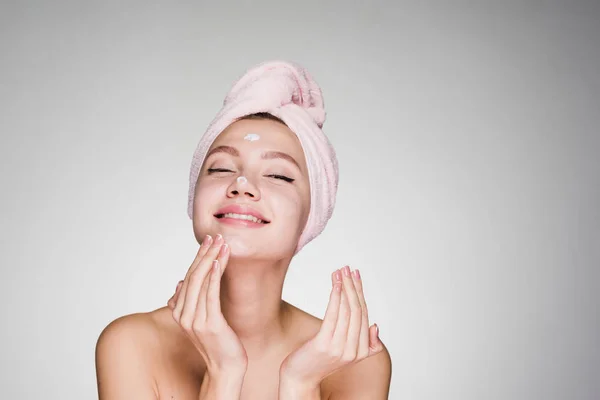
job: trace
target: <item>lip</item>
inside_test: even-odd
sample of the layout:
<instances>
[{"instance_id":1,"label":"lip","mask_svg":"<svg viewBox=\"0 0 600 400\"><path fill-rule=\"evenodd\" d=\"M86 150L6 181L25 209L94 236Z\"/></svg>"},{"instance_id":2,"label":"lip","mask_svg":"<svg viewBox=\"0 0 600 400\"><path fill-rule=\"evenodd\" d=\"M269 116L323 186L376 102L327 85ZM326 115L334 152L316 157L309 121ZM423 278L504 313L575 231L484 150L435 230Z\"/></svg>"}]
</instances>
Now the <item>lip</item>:
<instances>
[{"instance_id":1,"label":"lip","mask_svg":"<svg viewBox=\"0 0 600 400\"><path fill-rule=\"evenodd\" d=\"M232 222L247 223L260 226L271 222L258 211L248 206L239 204L230 204L232 205L225 206L219 209L214 215L216 217L221 221L227 220ZM265 223L258 224L251 221L244 220L240 220L228 218L219 218L216 216L228 213L233 213L238 214L249 215L253 216L258 219L262 220Z\"/></svg>"}]
</instances>

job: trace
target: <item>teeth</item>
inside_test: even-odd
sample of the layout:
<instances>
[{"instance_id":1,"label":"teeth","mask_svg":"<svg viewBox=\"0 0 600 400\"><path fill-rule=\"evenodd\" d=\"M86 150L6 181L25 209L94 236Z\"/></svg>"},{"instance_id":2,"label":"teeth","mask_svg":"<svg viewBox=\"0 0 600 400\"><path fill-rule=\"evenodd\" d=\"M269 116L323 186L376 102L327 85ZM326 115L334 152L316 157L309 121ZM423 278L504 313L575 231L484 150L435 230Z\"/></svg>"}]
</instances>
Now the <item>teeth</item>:
<instances>
[{"instance_id":1,"label":"teeth","mask_svg":"<svg viewBox=\"0 0 600 400\"><path fill-rule=\"evenodd\" d=\"M227 213L222 216L225 218L231 218L245 220L251 221L257 223L262 223L262 220L250 215L231 213Z\"/></svg>"}]
</instances>

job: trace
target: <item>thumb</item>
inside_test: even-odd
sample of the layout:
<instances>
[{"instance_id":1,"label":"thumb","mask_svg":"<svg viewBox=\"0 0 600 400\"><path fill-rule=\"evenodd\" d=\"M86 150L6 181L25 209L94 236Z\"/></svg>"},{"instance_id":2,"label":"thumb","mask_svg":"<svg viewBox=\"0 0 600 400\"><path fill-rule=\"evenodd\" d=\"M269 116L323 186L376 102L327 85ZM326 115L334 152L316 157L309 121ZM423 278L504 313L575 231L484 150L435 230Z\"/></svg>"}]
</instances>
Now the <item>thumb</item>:
<instances>
[{"instance_id":1,"label":"thumb","mask_svg":"<svg viewBox=\"0 0 600 400\"><path fill-rule=\"evenodd\" d=\"M373 324L369 329L369 356L377 354L383 350L383 344L379 337L379 328L377 324Z\"/></svg>"},{"instance_id":2,"label":"thumb","mask_svg":"<svg viewBox=\"0 0 600 400\"><path fill-rule=\"evenodd\" d=\"M176 287L176 290L172 297L168 300L167 304L169 308L174 309L176 304L183 281L179 281Z\"/></svg>"}]
</instances>

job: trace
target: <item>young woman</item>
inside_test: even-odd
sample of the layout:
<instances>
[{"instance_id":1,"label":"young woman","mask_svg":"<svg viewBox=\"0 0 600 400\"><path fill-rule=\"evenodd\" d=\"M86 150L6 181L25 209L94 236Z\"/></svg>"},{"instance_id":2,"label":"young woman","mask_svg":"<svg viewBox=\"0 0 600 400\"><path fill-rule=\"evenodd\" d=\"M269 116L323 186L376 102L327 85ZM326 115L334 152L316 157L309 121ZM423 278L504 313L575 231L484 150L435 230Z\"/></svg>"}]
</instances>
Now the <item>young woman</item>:
<instances>
[{"instance_id":1,"label":"young woman","mask_svg":"<svg viewBox=\"0 0 600 400\"><path fill-rule=\"evenodd\" d=\"M370 326L360 273L346 266L333 272L330 297L323 321L282 300L283 283L292 257L323 230L332 213L337 187L337 159L321 129L324 116L320 89L301 67L289 63L269 62L251 69L234 85L221 110L199 143L192 163L188 209L200 248L184 279L179 284L167 306L151 312L128 315L111 322L102 332L96 346L96 367L100 400L135 399L387 399L391 376L391 360L375 325Z\"/></svg>"}]
</instances>

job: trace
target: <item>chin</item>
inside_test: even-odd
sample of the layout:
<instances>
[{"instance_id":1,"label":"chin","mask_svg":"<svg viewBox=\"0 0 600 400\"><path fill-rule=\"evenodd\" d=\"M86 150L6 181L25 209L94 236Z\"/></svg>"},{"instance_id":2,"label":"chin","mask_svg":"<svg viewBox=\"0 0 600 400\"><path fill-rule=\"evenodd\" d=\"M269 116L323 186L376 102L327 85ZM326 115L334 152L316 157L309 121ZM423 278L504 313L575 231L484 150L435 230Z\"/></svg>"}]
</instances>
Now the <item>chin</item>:
<instances>
[{"instance_id":1,"label":"chin","mask_svg":"<svg viewBox=\"0 0 600 400\"><path fill-rule=\"evenodd\" d=\"M254 255L260 254L260 249L256 245L246 238L234 233L223 233L224 240L230 247L230 253L232 257L251 257Z\"/></svg>"},{"instance_id":2,"label":"chin","mask_svg":"<svg viewBox=\"0 0 600 400\"><path fill-rule=\"evenodd\" d=\"M265 261L275 261L290 258L294 254L297 244L299 238L294 235L290 235L291 232L287 229L284 230L278 229L272 231L260 229L250 228L233 224L212 223L210 224L198 224L194 226L195 235L199 244L207 233L214 237L218 234L222 235L225 241L230 247L230 257L238 259L258 260Z\"/></svg>"},{"instance_id":3,"label":"chin","mask_svg":"<svg viewBox=\"0 0 600 400\"><path fill-rule=\"evenodd\" d=\"M228 232L222 232L225 241L230 247L230 251L231 257L238 259L258 260L267 261L274 261L289 258L294 252L296 244L286 243L270 240L258 241L256 237L252 238L245 235Z\"/></svg>"}]
</instances>

